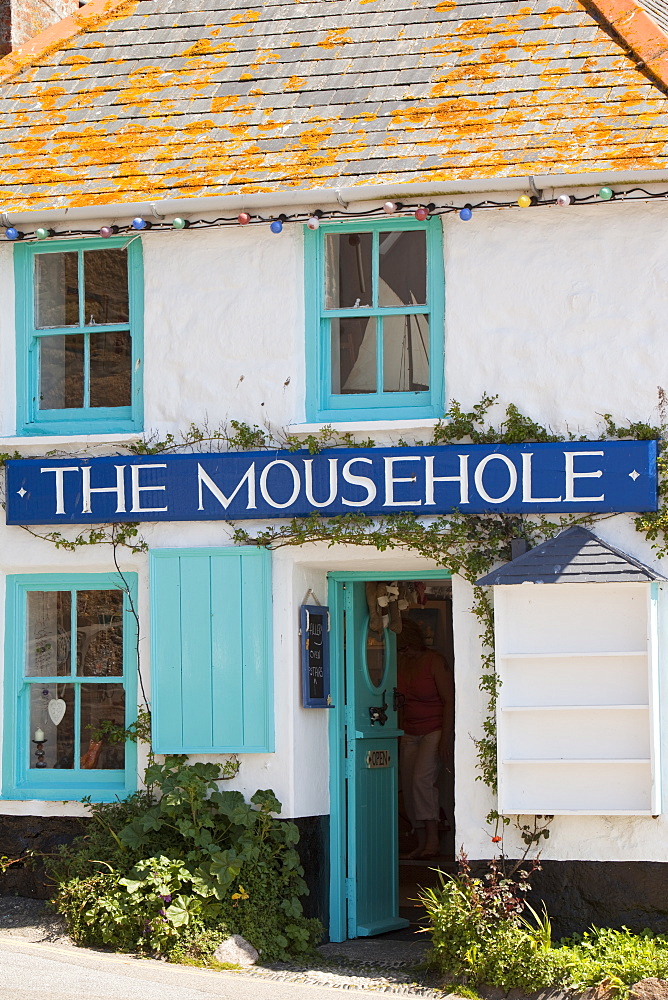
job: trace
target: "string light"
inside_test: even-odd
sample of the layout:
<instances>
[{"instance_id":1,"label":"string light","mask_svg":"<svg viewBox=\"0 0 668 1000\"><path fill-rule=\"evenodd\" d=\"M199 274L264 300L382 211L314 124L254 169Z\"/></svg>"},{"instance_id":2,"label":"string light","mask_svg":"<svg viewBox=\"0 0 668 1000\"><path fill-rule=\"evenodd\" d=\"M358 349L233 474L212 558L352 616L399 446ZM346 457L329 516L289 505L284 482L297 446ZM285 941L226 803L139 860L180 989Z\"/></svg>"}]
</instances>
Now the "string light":
<instances>
[{"instance_id":1,"label":"string light","mask_svg":"<svg viewBox=\"0 0 668 1000\"><path fill-rule=\"evenodd\" d=\"M639 187L618 191L605 186L596 191L582 195L561 193L555 197L542 199L523 194L516 200L500 201L489 199L463 205L407 204L390 201L378 204L375 208L361 210L332 208L326 211L327 220L359 220L378 218L399 214L425 221L432 216L444 216L456 212L462 221L469 221L476 211L486 210L572 205L588 207L608 202L622 200L643 202L668 199L668 190L652 192ZM19 231L15 225L5 225L5 237L12 242L23 238L41 240L56 237L61 238L101 236L107 238L123 231L130 232L151 229L155 232L170 229L184 229L192 227L200 229L251 224L262 225L269 223L272 232L281 233L286 223L305 224L311 228L318 229L324 213L319 209L311 213L298 211L289 215L282 213L275 218L243 212L230 217L187 219L177 216L171 221L148 222L140 216L121 225L102 226L100 230L72 229L56 231L52 228L40 227L29 233Z\"/></svg>"}]
</instances>

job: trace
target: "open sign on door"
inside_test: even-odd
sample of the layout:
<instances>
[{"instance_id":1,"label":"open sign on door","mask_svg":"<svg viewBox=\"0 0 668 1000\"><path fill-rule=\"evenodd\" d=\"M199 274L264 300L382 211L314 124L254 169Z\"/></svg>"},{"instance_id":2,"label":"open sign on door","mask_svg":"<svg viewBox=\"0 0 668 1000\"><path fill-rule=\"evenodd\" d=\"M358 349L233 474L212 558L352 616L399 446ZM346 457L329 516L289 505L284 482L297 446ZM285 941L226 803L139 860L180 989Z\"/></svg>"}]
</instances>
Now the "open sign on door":
<instances>
[{"instance_id":1,"label":"open sign on door","mask_svg":"<svg viewBox=\"0 0 668 1000\"><path fill-rule=\"evenodd\" d=\"M366 759L366 764L367 768L385 768L390 766L391 758L389 750L371 750L367 752Z\"/></svg>"}]
</instances>

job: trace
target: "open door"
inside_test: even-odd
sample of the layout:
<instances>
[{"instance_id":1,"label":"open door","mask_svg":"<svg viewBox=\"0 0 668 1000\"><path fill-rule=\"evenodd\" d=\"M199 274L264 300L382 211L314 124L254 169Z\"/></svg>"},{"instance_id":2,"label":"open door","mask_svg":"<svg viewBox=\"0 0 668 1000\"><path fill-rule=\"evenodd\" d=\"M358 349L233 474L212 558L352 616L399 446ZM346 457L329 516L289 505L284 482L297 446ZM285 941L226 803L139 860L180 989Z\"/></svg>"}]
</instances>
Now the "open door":
<instances>
[{"instance_id":1,"label":"open door","mask_svg":"<svg viewBox=\"0 0 668 1000\"><path fill-rule=\"evenodd\" d=\"M409 922L399 917L397 794L398 790L398 739L397 716L394 696L396 683L396 643L394 634L386 629L381 635L370 631L364 581L349 581L344 584L345 724L345 763L347 806L347 868L348 934L350 938L375 935L405 927Z\"/></svg>"}]
</instances>

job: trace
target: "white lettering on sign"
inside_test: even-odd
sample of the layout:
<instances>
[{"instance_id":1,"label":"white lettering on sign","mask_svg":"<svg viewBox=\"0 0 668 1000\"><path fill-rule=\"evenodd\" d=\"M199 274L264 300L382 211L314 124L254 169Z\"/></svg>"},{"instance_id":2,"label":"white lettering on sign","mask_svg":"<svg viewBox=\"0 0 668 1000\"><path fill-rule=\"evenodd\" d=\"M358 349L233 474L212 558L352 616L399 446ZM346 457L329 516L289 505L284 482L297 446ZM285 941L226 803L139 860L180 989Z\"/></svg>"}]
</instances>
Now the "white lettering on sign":
<instances>
[{"instance_id":1,"label":"white lettering on sign","mask_svg":"<svg viewBox=\"0 0 668 1000\"><path fill-rule=\"evenodd\" d=\"M522 453L522 501L529 503L556 503L561 501L563 497L534 497L532 494L532 465L533 453Z\"/></svg>"},{"instance_id":2,"label":"white lettering on sign","mask_svg":"<svg viewBox=\"0 0 668 1000\"><path fill-rule=\"evenodd\" d=\"M366 764L367 768L385 768L390 766L391 760L390 752L387 750L371 750L367 752L366 759Z\"/></svg>"},{"instance_id":3,"label":"white lettering on sign","mask_svg":"<svg viewBox=\"0 0 668 1000\"><path fill-rule=\"evenodd\" d=\"M300 492L301 486L299 472L291 462L282 459L278 459L269 463L262 471L260 477L260 491L263 498L270 506L279 509L286 508L292 505L296 500ZM276 501L269 495L268 490L267 478L271 469L280 465L284 466L290 471L293 481L293 491L288 500L282 503Z\"/></svg>"},{"instance_id":4,"label":"white lettering on sign","mask_svg":"<svg viewBox=\"0 0 668 1000\"><path fill-rule=\"evenodd\" d=\"M115 493L117 498L116 509L116 513L126 512L125 489L124 475L125 465L116 465L116 485L103 487L91 487L91 470L90 466L85 466L81 467L82 477L82 492L83 496L82 513L91 513L91 494L96 493Z\"/></svg>"},{"instance_id":5,"label":"white lettering on sign","mask_svg":"<svg viewBox=\"0 0 668 1000\"><path fill-rule=\"evenodd\" d=\"M508 456L502 454L494 453L484 457L475 470L474 479L475 485L479 495L487 502L495 504L502 503L508 500L514 492L517 485L518 477L517 471L513 462ZM483 484L483 478L484 472L489 463L493 461L500 461L508 467L509 475L509 485L507 490L501 497L493 497L488 493Z\"/></svg>"},{"instance_id":6,"label":"white lettering on sign","mask_svg":"<svg viewBox=\"0 0 668 1000\"><path fill-rule=\"evenodd\" d=\"M327 499L323 501L316 500L313 495L313 459L305 459L304 463L305 479L304 483L305 493L307 501L315 507L327 507L335 501L338 490L338 459L333 458L328 459L329 465L329 495Z\"/></svg>"},{"instance_id":7,"label":"white lettering on sign","mask_svg":"<svg viewBox=\"0 0 668 1000\"><path fill-rule=\"evenodd\" d=\"M421 505L422 501L419 499L395 501L394 497L394 485L400 483L410 483L418 481L416 475L405 477L396 477L393 475L395 462L420 462L420 456L403 456L401 457L384 457L385 469L385 491L386 495L384 506L394 506L403 507L411 505Z\"/></svg>"},{"instance_id":8,"label":"white lettering on sign","mask_svg":"<svg viewBox=\"0 0 668 1000\"><path fill-rule=\"evenodd\" d=\"M459 475L449 476L434 476L434 456L430 455L424 456L425 462L425 474L426 478L425 489L425 505L431 505L435 504L434 493L434 484L438 482L458 482L460 486L460 493L459 504L469 504L468 464L468 455L464 454L458 456L459 460Z\"/></svg>"},{"instance_id":9,"label":"white lettering on sign","mask_svg":"<svg viewBox=\"0 0 668 1000\"><path fill-rule=\"evenodd\" d=\"M204 511L203 494L203 486L207 487L212 494L226 510L246 481L247 485L247 498L246 509L256 509L255 476L255 461L249 467L228 498L198 462L198 493L199 503L198 510Z\"/></svg>"},{"instance_id":10,"label":"white lettering on sign","mask_svg":"<svg viewBox=\"0 0 668 1000\"><path fill-rule=\"evenodd\" d=\"M167 469L167 463L158 464L152 463L141 465L131 465L132 513L147 512L162 512L168 510L168 506L160 507L142 507L140 493L146 491L166 491L166 485L140 485L139 478L141 471L148 469L157 468Z\"/></svg>"},{"instance_id":11,"label":"white lettering on sign","mask_svg":"<svg viewBox=\"0 0 668 1000\"><path fill-rule=\"evenodd\" d=\"M80 467L50 467L40 469L41 473L55 473L56 495L56 514L65 514L64 499L64 474L68 472L78 472Z\"/></svg>"},{"instance_id":12,"label":"white lettering on sign","mask_svg":"<svg viewBox=\"0 0 668 1000\"><path fill-rule=\"evenodd\" d=\"M369 458L360 457L351 459L345 463L342 471L343 479L352 485L363 487L367 492L366 500L350 500L342 497L342 503L347 506L362 507L366 506L372 502L375 498L377 493L377 489L373 480L364 476L357 475L351 472L351 467L357 463L364 463L373 466L373 461Z\"/></svg>"},{"instance_id":13,"label":"white lettering on sign","mask_svg":"<svg viewBox=\"0 0 668 1000\"><path fill-rule=\"evenodd\" d=\"M577 451L573 452L567 451L564 453L565 461L565 474L566 478L565 493L565 501L593 502L604 501L604 495L593 497L575 496L574 490L575 484L575 479L582 478L600 478L603 474L601 469L583 472L574 470L574 464L575 458L585 456L595 456L604 457L604 451Z\"/></svg>"}]
</instances>

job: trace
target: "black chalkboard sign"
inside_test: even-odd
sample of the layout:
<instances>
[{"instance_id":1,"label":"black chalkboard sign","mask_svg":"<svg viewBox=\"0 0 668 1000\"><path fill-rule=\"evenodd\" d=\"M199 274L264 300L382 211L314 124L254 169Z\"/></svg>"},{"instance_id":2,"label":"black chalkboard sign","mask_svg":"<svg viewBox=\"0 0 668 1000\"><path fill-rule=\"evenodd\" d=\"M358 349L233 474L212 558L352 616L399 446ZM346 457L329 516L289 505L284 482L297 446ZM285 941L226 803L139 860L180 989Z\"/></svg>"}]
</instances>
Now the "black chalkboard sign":
<instances>
[{"instance_id":1,"label":"black chalkboard sign","mask_svg":"<svg viewBox=\"0 0 668 1000\"><path fill-rule=\"evenodd\" d=\"M330 619L328 607L317 605L301 605L300 612L301 655L302 681L302 707L311 708L331 707L329 656L329 631Z\"/></svg>"}]
</instances>

